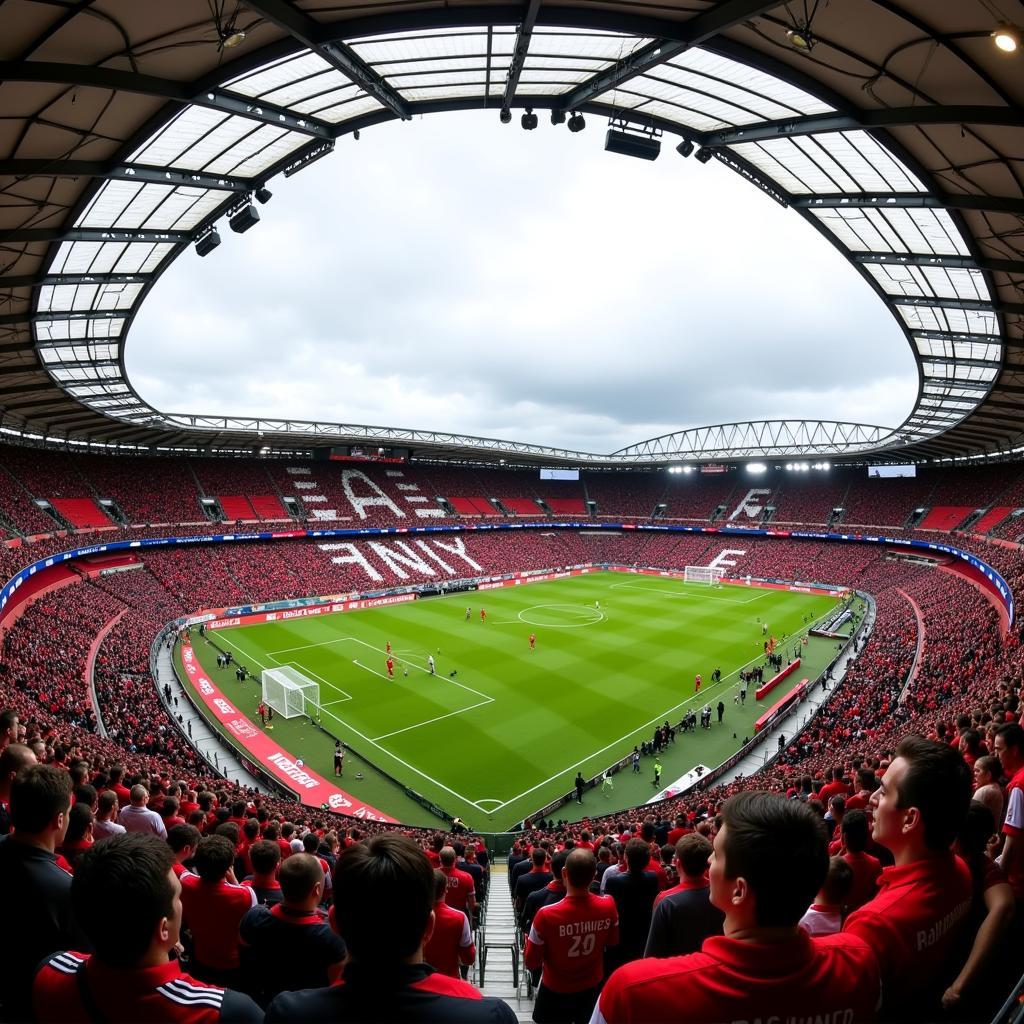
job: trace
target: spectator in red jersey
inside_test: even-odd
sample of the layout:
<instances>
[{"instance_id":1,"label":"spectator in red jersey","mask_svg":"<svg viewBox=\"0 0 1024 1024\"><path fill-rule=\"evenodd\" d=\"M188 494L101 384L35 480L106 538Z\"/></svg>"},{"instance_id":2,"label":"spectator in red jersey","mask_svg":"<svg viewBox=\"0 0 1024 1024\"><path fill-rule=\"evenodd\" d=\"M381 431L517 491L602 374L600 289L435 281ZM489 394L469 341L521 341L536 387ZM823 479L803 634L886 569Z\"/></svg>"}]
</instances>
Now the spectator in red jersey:
<instances>
[{"instance_id":1,"label":"spectator in red jersey","mask_svg":"<svg viewBox=\"0 0 1024 1024\"><path fill-rule=\"evenodd\" d=\"M66 860L73 870L83 853L89 849L94 843L93 829L94 817L92 810L85 803L74 803L69 814L69 821L68 828L63 841L56 851Z\"/></svg>"},{"instance_id":2,"label":"spectator in red jersey","mask_svg":"<svg viewBox=\"0 0 1024 1024\"><path fill-rule=\"evenodd\" d=\"M12 743L6 746L0 755L0 836L7 835L11 829L10 804L11 787L19 770L37 763L36 755L27 745Z\"/></svg>"},{"instance_id":3,"label":"spectator in red jersey","mask_svg":"<svg viewBox=\"0 0 1024 1024\"><path fill-rule=\"evenodd\" d=\"M440 870L434 868L434 927L429 939L425 944L423 953L425 962L441 973L457 978L461 976L460 965L468 966L473 963L476 954L474 942L467 915L448 906L445 900L449 878Z\"/></svg>"},{"instance_id":4,"label":"spectator in red jersey","mask_svg":"<svg viewBox=\"0 0 1024 1024\"><path fill-rule=\"evenodd\" d=\"M282 993L267 1007L266 1022L347 1021L375 1024L407 1020L419 1024L516 1024L516 1014L501 1000L483 997L473 986L435 971L424 962L423 949L433 927L434 873L421 848L408 837L385 833L353 846L339 858L334 879L336 925L347 945L350 957L344 968L343 983L325 988Z\"/></svg>"},{"instance_id":5,"label":"spectator in red jersey","mask_svg":"<svg viewBox=\"0 0 1024 1024\"><path fill-rule=\"evenodd\" d=\"M596 861L591 850L575 849L569 853L560 872L566 895L562 899L539 909L533 920L526 943L524 961L526 969L542 971L533 1012L533 1020L539 1024L586 1024L590 1019L604 974L603 961L605 949L618 943L618 912L613 899L592 894L589 889L596 875Z\"/></svg>"},{"instance_id":6,"label":"spectator in red jersey","mask_svg":"<svg viewBox=\"0 0 1024 1024\"><path fill-rule=\"evenodd\" d=\"M264 1007L280 992L319 987L333 982L339 977L345 956L345 944L329 925L326 912L319 908L324 889L324 874L320 861L308 853L294 854L281 867L279 879L283 898L281 903L270 907L258 905L249 910L242 919L239 930L239 940L245 989Z\"/></svg>"},{"instance_id":7,"label":"spectator in red jersey","mask_svg":"<svg viewBox=\"0 0 1024 1024\"><path fill-rule=\"evenodd\" d=\"M260 1022L262 1012L246 995L200 982L184 973L170 954L178 942L181 923L180 883L173 871L173 856L166 844L149 834L125 834L100 842L82 857L71 892L74 911L95 951L93 955L65 951L49 957L36 975L33 987L34 1018L42 1024L63 1024L72 1020L115 1023L139 1021L198 1024L214 1024L219 1021Z\"/></svg>"},{"instance_id":8,"label":"spectator in red jersey","mask_svg":"<svg viewBox=\"0 0 1024 1024\"><path fill-rule=\"evenodd\" d=\"M1017 903L1017 914L1018 924L1024 917L1024 728L1015 723L1002 725L997 731L994 742L994 752L1001 762L1003 771L1009 780L1006 792L1006 815L1002 826L1003 846L998 861L1006 875Z\"/></svg>"},{"instance_id":9,"label":"spectator in red jersey","mask_svg":"<svg viewBox=\"0 0 1024 1024\"><path fill-rule=\"evenodd\" d=\"M167 842L172 852L174 859L173 870L179 878L185 873L193 860L201 838L199 830L193 826L184 824L172 827L168 833Z\"/></svg>"},{"instance_id":10,"label":"spectator in red jersey","mask_svg":"<svg viewBox=\"0 0 1024 1024\"><path fill-rule=\"evenodd\" d=\"M440 869L448 879L448 887L446 895L446 903L454 909L462 911L470 918L476 909L475 887L472 875L456 867L456 853L453 847L447 846L440 851Z\"/></svg>"},{"instance_id":11,"label":"spectator in red jersey","mask_svg":"<svg viewBox=\"0 0 1024 1024\"><path fill-rule=\"evenodd\" d=\"M825 880L814 901L799 922L802 929L812 936L832 935L840 932L843 922L843 910L853 883L853 873L849 864L841 856L831 856Z\"/></svg>"},{"instance_id":12,"label":"spectator in red jersey","mask_svg":"<svg viewBox=\"0 0 1024 1024\"><path fill-rule=\"evenodd\" d=\"M847 913L850 913L866 903L876 895L878 879L883 869L880 860L866 852L869 835L868 816L861 810L848 811L844 818L842 827L843 857L850 867L853 875L851 888L846 898Z\"/></svg>"},{"instance_id":13,"label":"spectator in red jersey","mask_svg":"<svg viewBox=\"0 0 1024 1024\"><path fill-rule=\"evenodd\" d=\"M689 832L676 843L675 860L680 880L677 886L659 894L656 900L644 956L662 958L697 952L706 938L722 934L724 919L723 912L710 903L710 885L706 876L713 845L703 836Z\"/></svg>"},{"instance_id":14,"label":"spectator in red jersey","mask_svg":"<svg viewBox=\"0 0 1024 1024\"><path fill-rule=\"evenodd\" d=\"M197 976L214 984L237 983L240 963L237 938L240 921L246 912L258 903L253 890L235 883L231 868L234 857L234 847L226 837L214 835L201 839L195 854L195 872L181 875L184 920L192 936L194 957L193 969Z\"/></svg>"},{"instance_id":15,"label":"spectator in red jersey","mask_svg":"<svg viewBox=\"0 0 1024 1024\"><path fill-rule=\"evenodd\" d=\"M947 965L951 949L966 923L971 904L971 876L965 864L951 852L951 846L963 824L971 798L971 774L958 751L949 744L912 735L902 740L872 799L875 841L891 851L896 862L879 875L879 894L847 919L841 936L867 943L875 952L883 974L884 1019L912 1020L935 1010L941 993L929 989Z\"/></svg>"},{"instance_id":16,"label":"spectator in red jersey","mask_svg":"<svg viewBox=\"0 0 1024 1024\"><path fill-rule=\"evenodd\" d=\"M592 1024L655 1024L717 1021L811 1019L858 1021L872 1019L880 996L878 968L870 948L861 942L844 945L834 936L813 941L797 924L824 879L829 864L821 818L800 802L764 792L750 791L735 795L722 806L723 825L715 837L710 871L712 903L725 914L724 936L707 938L700 953L665 959L645 959L625 965L608 979L592 1018Z\"/></svg>"},{"instance_id":17,"label":"spectator in red jersey","mask_svg":"<svg viewBox=\"0 0 1024 1024\"><path fill-rule=\"evenodd\" d=\"M108 773L109 784L109 788L114 791L118 799L119 806L123 808L128 806L130 802L130 791L123 785L122 780L124 776L124 767L118 764L111 767Z\"/></svg>"},{"instance_id":18,"label":"spectator in red jersey","mask_svg":"<svg viewBox=\"0 0 1024 1024\"><path fill-rule=\"evenodd\" d=\"M1013 892L1000 868L987 856L987 846L996 828L995 820L986 806L973 799L954 848L971 870L973 889L971 917L960 944L954 952L953 963L963 967L942 996L942 1008L957 1019L991 1019L996 1016L1008 990L1017 978L1016 948L1008 945L1005 940L1014 916Z\"/></svg>"},{"instance_id":19,"label":"spectator in red jersey","mask_svg":"<svg viewBox=\"0 0 1024 1024\"><path fill-rule=\"evenodd\" d=\"M32 974L43 958L59 950L76 947L82 941L73 921L70 899L71 876L58 865L55 851L66 833L72 801L71 781L67 773L51 766L34 764L20 770L11 788L11 815L14 832L0 842L0 899L4 923L0 930L0 958L7 983L0 993L7 1019L23 1020L29 1017Z\"/></svg>"},{"instance_id":20,"label":"spectator in red jersey","mask_svg":"<svg viewBox=\"0 0 1024 1024\"><path fill-rule=\"evenodd\" d=\"M846 811L862 810L868 806L872 795L877 787L878 780L871 768L863 768L857 769L857 778L858 790L846 800Z\"/></svg>"},{"instance_id":21,"label":"spectator in red jersey","mask_svg":"<svg viewBox=\"0 0 1024 1024\"><path fill-rule=\"evenodd\" d=\"M253 874L244 880L242 884L253 889L257 896L258 904L272 906L281 902L283 897L277 874L281 859L280 850L277 843L261 839L249 848L249 856L253 869Z\"/></svg>"}]
</instances>

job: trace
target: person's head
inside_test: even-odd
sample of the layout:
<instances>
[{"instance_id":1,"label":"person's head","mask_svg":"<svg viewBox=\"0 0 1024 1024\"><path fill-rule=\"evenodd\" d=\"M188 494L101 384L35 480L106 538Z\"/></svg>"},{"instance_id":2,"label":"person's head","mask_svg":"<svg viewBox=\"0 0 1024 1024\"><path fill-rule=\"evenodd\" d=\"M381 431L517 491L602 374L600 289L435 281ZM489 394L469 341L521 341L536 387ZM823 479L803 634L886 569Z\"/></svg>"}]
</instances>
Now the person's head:
<instances>
[{"instance_id":1,"label":"person's head","mask_svg":"<svg viewBox=\"0 0 1024 1024\"><path fill-rule=\"evenodd\" d=\"M869 823L866 813L859 809L854 809L846 814L843 819L841 828L843 840L847 853L861 853L866 849L869 837Z\"/></svg>"},{"instance_id":2,"label":"person's head","mask_svg":"<svg viewBox=\"0 0 1024 1024\"><path fill-rule=\"evenodd\" d=\"M542 870L545 866L547 862L547 851L543 847L537 846L532 850L531 855L532 862L534 870Z\"/></svg>"},{"instance_id":3,"label":"person's head","mask_svg":"<svg viewBox=\"0 0 1024 1024\"><path fill-rule=\"evenodd\" d=\"M92 834L94 815L91 807L83 803L73 803L69 813L69 824L64 839L65 844L79 842L87 836Z\"/></svg>"},{"instance_id":4,"label":"person's head","mask_svg":"<svg viewBox=\"0 0 1024 1024\"><path fill-rule=\"evenodd\" d=\"M646 868L650 861L650 847L643 839L633 838L626 843L625 852L625 860L629 872L636 873L643 872Z\"/></svg>"},{"instance_id":5,"label":"person's head","mask_svg":"<svg viewBox=\"0 0 1024 1024\"><path fill-rule=\"evenodd\" d=\"M865 792L872 793L877 786L877 778L872 768L868 767L863 767L858 769L857 776L859 790Z\"/></svg>"},{"instance_id":6,"label":"person's head","mask_svg":"<svg viewBox=\"0 0 1024 1024\"><path fill-rule=\"evenodd\" d=\"M72 802L71 780L67 773L49 765L31 764L18 772L11 786L10 803L10 813L14 830L20 837L29 839L51 850L63 840L69 823L69 813Z\"/></svg>"},{"instance_id":7,"label":"person's head","mask_svg":"<svg viewBox=\"0 0 1024 1024\"><path fill-rule=\"evenodd\" d=\"M132 807L144 807L148 803L149 793L145 786L137 784L130 789L130 798Z\"/></svg>"},{"instance_id":8,"label":"person's head","mask_svg":"<svg viewBox=\"0 0 1024 1024\"><path fill-rule=\"evenodd\" d=\"M975 761L973 772L975 787L977 788L997 782L1001 773L1001 766L999 758L993 755L984 755Z\"/></svg>"},{"instance_id":9,"label":"person's head","mask_svg":"<svg viewBox=\"0 0 1024 1024\"><path fill-rule=\"evenodd\" d=\"M730 797L722 807L722 826L715 836L710 867L711 903L726 915L726 930L795 927L817 893L828 871L828 857L824 824L803 802L788 800L784 796L760 791L747 791Z\"/></svg>"},{"instance_id":10,"label":"person's head","mask_svg":"<svg viewBox=\"0 0 1024 1024\"><path fill-rule=\"evenodd\" d=\"M844 905L853 886L854 878L852 867L840 856L834 856L829 859L827 874L817 896L817 902L830 906L839 907Z\"/></svg>"},{"instance_id":11,"label":"person's head","mask_svg":"<svg viewBox=\"0 0 1024 1024\"><path fill-rule=\"evenodd\" d=\"M172 869L173 857L170 847L155 835L125 832L91 846L78 861L71 890L72 907L76 919L89 938L99 960L115 968L132 968L155 951L164 955L178 942L181 923L180 884Z\"/></svg>"},{"instance_id":12,"label":"person's head","mask_svg":"<svg viewBox=\"0 0 1024 1024\"><path fill-rule=\"evenodd\" d=\"M307 852L291 855L281 866L279 876L283 899L286 905L293 909L311 910L319 904L324 888L324 872L318 859Z\"/></svg>"},{"instance_id":13,"label":"person's head","mask_svg":"<svg viewBox=\"0 0 1024 1024\"><path fill-rule=\"evenodd\" d=\"M226 837L218 835L203 837L198 844L194 859L196 873L206 882L216 883L223 879L233 864L235 851L233 844Z\"/></svg>"},{"instance_id":14,"label":"person's head","mask_svg":"<svg viewBox=\"0 0 1024 1024\"><path fill-rule=\"evenodd\" d=\"M948 744L926 739L917 735L909 735L899 743L896 753L871 801L874 812L874 839L900 859L911 860L921 857L930 851L948 850L962 825L972 795L971 774L959 752Z\"/></svg>"},{"instance_id":15,"label":"person's head","mask_svg":"<svg viewBox=\"0 0 1024 1024\"><path fill-rule=\"evenodd\" d=\"M279 845L275 842L267 840L260 840L252 845L249 849L249 857L255 875L266 878L274 875L281 860L281 853Z\"/></svg>"},{"instance_id":16,"label":"person's head","mask_svg":"<svg viewBox=\"0 0 1024 1024\"><path fill-rule=\"evenodd\" d=\"M680 838L677 842L675 848L675 861L681 876L693 880L703 877L707 870L710 857L712 853L712 843L705 837L695 833L690 833Z\"/></svg>"},{"instance_id":17,"label":"person's head","mask_svg":"<svg viewBox=\"0 0 1024 1024\"><path fill-rule=\"evenodd\" d=\"M454 848L449 846L444 846L439 853L440 864L445 868L453 868L456 862L456 852Z\"/></svg>"},{"instance_id":18,"label":"person's head","mask_svg":"<svg viewBox=\"0 0 1024 1024\"><path fill-rule=\"evenodd\" d=\"M110 820L116 813L118 804L116 792L110 790L105 790L99 795L96 815L99 820Z\"/></svg>"},{"instance_id":19,"label":"person's head","mask_svg":"<svg viewBox=\"0 0 1024 1024\"><path fill-rule=\"evenodd\" d=\"M568 859L571 853L571 849L564 849L555 853L552 858L551 865L551 871L555 882L563 885L563 870Z\"/></svg>"},{"instance_id":20,"label":"person's head","mask_svg":"<svg viewBox=\"0 0 1024 1024\"><path fill-rule=\"evenodd\" d=\"M963 824L954 844L954 851L969 863L983 863L988 842L996 831L996 824L994 816L990 808L976 800L972 800Z\"/></svg>"},{"instance_id":21,"label":"person's head","mask_svg":"<svg viewBox=\"0 0 1024 1024\"><path fill-rule=\"evenodd\" d=\"M993 747L993 752L999 759L1006 775L1012 776L1024 766L1024 728L1015 723L1010 723L1000 726L996 731Z\"/></svg>"},{"instance_id":22,"label":"person's head","mask_svg":"<svg viewBox=\"0 0 1024 1024\"><path fill-rule=\"evenodd\" d=\"M596 862L592 851L584 848L577 848L569 852L562 869L561 876L566 889L571 893L578 893L588 890L596 875Z\"/></svg>"},{"instance_id":23,"label":"person's head","mask_svg":"<svg viewBox=\"0 0 1024 1024\"><path fill-rule=\"evenodd\" d=\"M223 821L214 830L212 834L225 837L231 843L233 848L237 848L240 832L237 823L232 821Z\"/></svg>"},{"instance_id":24,"label":"person's head","mask_svg":"<svg viewBox=\"0 0 1024 1024\"><path fill-rule=\"evenodd\" d=\"M333 877L336 926L355 960L380 963L408 961L421 956L421 946L428 939L433 926L434 882L433 870L423 850L408 837L388 833L375 836L347 850L338 860Z\"/></svg>"},{"instance_id":25,"label":"person's head","mask_svg":"<svg viewBox=\"0 0 1024 1024\"><path fill-rule=\"evenodd\" d=\"M168 830L167 843L173 854L176 861L182 863L193 858L201 838L199 830L192 825L178 824Z\"/></svg>"},{"instance_id":26,"label":"person's head","mask_svg":"<svg viewBox=\"0 0 1024 1024\"><path fill-rule=\"evenodd\" d=\"M35 753L26 745L18 743L10 743L0 753L0 793L7 795L15 777L20 770L38 762Z\"/></svg>"},{"instance_id":27,"label":"person's head","mask_svg":"<svg viewBox=\"0 0 1024 1024\"><path fill-rule=\"evenodd\" d=\"M16 743L18 740L19 726L19 716L17 711L12 708L7 708L0 711L0 749L11 743Z\"/></svg>"}]
</instances>

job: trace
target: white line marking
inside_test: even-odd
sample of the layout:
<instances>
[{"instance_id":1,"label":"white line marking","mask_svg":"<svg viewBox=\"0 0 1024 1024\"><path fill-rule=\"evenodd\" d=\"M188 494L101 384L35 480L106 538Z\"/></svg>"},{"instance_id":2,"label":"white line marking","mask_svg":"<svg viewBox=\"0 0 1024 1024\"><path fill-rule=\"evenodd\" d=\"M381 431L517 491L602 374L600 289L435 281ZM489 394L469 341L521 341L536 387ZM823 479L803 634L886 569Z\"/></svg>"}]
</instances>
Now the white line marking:
<instances>
[{"instance_id":1,"label":"white line marking","mask_svg":"<svg viewBox=\"0 0 1024 1024\"><path fill-rule=\"evenodd\" d=\"M353 664L385 680L394 681L384 673L380 672L362 664L357 660L353 659Z\"/></svg>"},{"instance_id":2,"label":"white line marking","mask_svg":"<svg viewBox=\"0 0 1024 1024\"><path fill-rule=\"evenodd\" d=\"M463 714L476 708L481 707L494 702L494 698L489 698L475 704L412 725L375 737L376 741L398 735L405 732L420 728L457 715Z\"/></svg>"},{"instance_id":3,"label":"white line marking","mask_svg":"<svg viewBox=\"0 0 1024 1024\"><path fill-rule=\"evenodd\" d=\"M600 610L587 607L580 608L567 604L546 604L531 606L520 611L517 616L518 620L529 625L541 628L581 628L597 624L605 620L606 616ZM588 615L587 621L575 623L561 624L545 622L538 622L525 616L529 613L538 611L544 609L561 609L563 614L567 611L579 618Z\"/></svg>"},{"instance_id":4,"label":"white line marking","mask_svg":"<svg viewBox=\"0 0 1024 1024\"><path fill-rule=\"evenodd\" d=\"M769 592L765 591L755 596L741 600L735 600L731 598L718 595L712 597L711 593L702 593L694 591L676 590L669 590L656 587L627 583L613 584L611 589L635 589L643 591L656 593L663 596L672 597L698 598L702 600L710 599L715 602L736 605L743 605L755 602L767 596Z\"/></svg>"}]
</instances>

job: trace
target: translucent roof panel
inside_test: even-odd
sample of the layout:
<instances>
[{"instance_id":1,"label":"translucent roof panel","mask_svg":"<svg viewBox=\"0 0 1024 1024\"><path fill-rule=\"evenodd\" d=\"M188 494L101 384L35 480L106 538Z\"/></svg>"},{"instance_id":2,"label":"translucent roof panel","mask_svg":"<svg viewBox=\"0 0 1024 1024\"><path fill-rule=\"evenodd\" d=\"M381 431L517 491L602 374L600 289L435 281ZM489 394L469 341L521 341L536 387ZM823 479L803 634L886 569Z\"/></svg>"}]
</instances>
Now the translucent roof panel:
<instances>
[{"instance_id":1,"label":"translucent roof panel","mask_svg":"<svg viewBox=\"0 0 1024 1024\"><path fill-rule=\"evenodd\" d=\"M989 361L1000 360L1002 353L1002 347L999 343L957 341L925 337L917 337L914 341L915 347L922 356L939 357L972 360L985 360Z\"/></svg>"},{"instance_id":2,"label":"translucent roof panel","mask_svg":"<svg viewBox=\"0 0 1024 1024\"><path fill-rule=\"evenodd\" d=\"M310 52L305 52L279 59L225 83L225 87L231 91L254 98L266 98L268 94L289 84L306 79L321 73L334 71L324 59Z\"/></svg>"},{"instance_id":3,"label":"translucent roof panel","mask_svg":"<svg viewBox=\"0 0 1024 1024\"><path fill-rule=\"evenodd\" d=\"M67 345L57 344L46 346L40 350L43 360L48 366L52 363L63 363L93 361L107 361L118 360L118 346L114 343L100 342L92 343Z\"/></svg>"},{"instance_id":4,"label":"translucent roof panel","mask_svg":"<svg viewBox=\"0 0 1024 1024\"><path fill-rule=\"evenodd\" d=\"M462 29L454 31L396 35L357 41L351 44L353 51L376 70L380 71L381 64L391 66L398 62L406 64L426 63L435 58L471 55L487 55L487 33L485 29Z\"/></svg>"},{"instance_id":5,"label":"translucent roof panel","mask_svg":"<svg viewBox=\"0 0 1024 1024\"><path fill-rule=\"evenodd\" d=\"M904 306L896 302L896 308L908 327L915 330L994 335L998 334L998 326L995 314L958 308L947 308L931 306Z\"/></svg>"},{"instance_id":6,"label":"translucent roof panel","mask_svg":"<svg viewBox=\"0 0 1024 1024\"><path fill-rule=\"evenodd\" d=\"M37 320L34 325L36 339L43 341L60 341L65 340L118 338L124 328L124 318L116 318L89 318L70 320Z\"/></svg>"},{"instance_id":7,"label":"translucent roof panel","mask_svg":"<svg viewBox=\"0 0 1024 1024\"><path fill-rule=\"evenodd\" d=\"M129 309L142 290L142 283L137 284L82 284L58 286L45 286L39 290L37 310L41 313L46 312Z\"/></svg>"},{"instance_id":8,"label":"translucent roof panel","mask_svg":"<svg viewBox=\"0 0 1024 1024\"><path fill-rule=\"evenodd\" d=\"M987 301L990 296L981 271L939 267L925 267L897 264L867 264L865 268L888 295L930 297L979 301Z\"/></svg>"}]
</instances>

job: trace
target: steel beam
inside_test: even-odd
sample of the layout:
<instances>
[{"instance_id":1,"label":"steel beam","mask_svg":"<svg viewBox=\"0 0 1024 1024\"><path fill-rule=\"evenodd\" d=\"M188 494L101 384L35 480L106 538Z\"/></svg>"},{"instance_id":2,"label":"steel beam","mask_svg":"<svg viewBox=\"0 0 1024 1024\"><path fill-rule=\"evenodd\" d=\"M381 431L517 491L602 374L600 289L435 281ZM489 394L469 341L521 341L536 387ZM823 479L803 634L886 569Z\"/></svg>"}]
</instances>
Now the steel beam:
<instances>
[{"instance_id":1,"label":"steel beam","mask_svg":"<svg viewBox=\"0 0 1024 1024\"><path fill-rule=\"evenodd\" d=\"M768 10L779 6L778 0L767 2L763 0L721 0L715 6L696 15L681 25L679 38L655 40L596 75L560 99L560 110L571 110L666 61L691 48L705 42L739 23L756 17Z\"/></svg>"},{"instance_id":2,"label":"steel beam","mask_svg":"<svg viewBox=\"0 0 1024 1024\"><path fill-rule=\"evenodd\" d=\"M251 191L258 185L258 179L242 179L177 168L107 161L32 159L0 159L0 175L18 178L44 176L42 177L96 178L160 184L175 187L186 187L235 192Z\"/></svg>"},{"instance_id":3,"label":"steel beam","mask_svg":"<svg viewBox=\"0 0 1024 1024\"><path fill-rule=\"evenodd\" d=\"M913 253L878 253L867 251L850 251L845 255L854 262L862 264L879 264L978 270L996 272L1024 274L1024 260L984 258L976 258L969 256Z\"/></svg>"},{"instance_id":4,"label":"steel beam","mask_svg":"<svg viewBox=\"0 0 1024 1024\"><path fill-rule=\"evenodd\" d=\"M47 285L96 285L125 284L143 284L152 279L152 274L124 274L118 273L102 274L71 274L49 273L45 274L0 277L0 290Z\"/></svg>"},{"instance_id":5,"label":"steel beam","mask_svg":"<svg viewBox=\"0 0 1024 1024\"><path fill-rule=\"evenodd\" d=\"M852 194L837 193L833 194L816 194L792 197L790 204L797 208L813 210L827 208L920 208L974 210L1024 215L1024 197L919 193L866 193Z\"/></svg>"},{"instance_id":6,"label":"steel beam","mask_svg":"<svg viewBox=\"0 0 1024 1024\"><path fill-rule=\"evenodd\" d=\"M1002 345L1006 343L1004 338L1000 335L974 334L967 332L955 332L935 330L915 329L910 331L911 337L915 339L990 344Z\"/></svg>"},{"instance_id":7,"label":"steel beam","mask_svg":"<svg viewBox=\"0 0 1024 1024\"><path fill-rule=\"evenodd\" d=\"M932 105L859 111L855 116L836 113L769 121L745 127L737 127L708 133L700 137L703 145L715 148L738 144L771 140L780 138L834 132L914 126L960 124L973 124L1024 127L1024 122L1020 110L1005 106L963 105Z\"/></svg>"},{"instance_id":8,"label":"steel beam","mask_svg":"<svg viewBox=\"0 0 1024 1024\"><path fill-rule=\"evenodd\" d=\"M503 107L508 108L512 105L518 85L519 79L527 57L534 27L540 7L540 0L528 0L525 15L517 30L516 42L514 47L503 94Z\"/></svg>"},{"instance_id":9,"label":"steel beam","mask_svg":"<svg viewBox=\"0 0 1024 1024\"><path fill-rule=\"evenodd\" d=\"M406 120L410 118L407 102L386 80L342 41L329 39L322 25L303 11L286 0L242 0L246 6L293 37L319 56L399 118Z\"/></svg>"},{"instance_id":10,"label":"steel beam","mask_svg":"<svg viewBox=\"0 0 1024 1024\"><path fill-rule=\"evenodd\" d=\"M886 293L887 297L896 305L959 309L1000 314L1011 314L1024 313L1024 303L1007 303L978 300L919 296L905 296Z\"/></svg>"},{"instance_id":11,"label":"steel beam","mask_svg":"<svg viewBox=\"0 0 1024 1024\"><path fill-rule=\"evenodd\" d=\"M138 243L180 245L192 241L193 237L189 232L183 232L139 229L134 231L115 228L62 228L13 228L0 231L0 245L7 243L44 243L68 241Z\"/></svg>"},{"instance_id":12,"label":"steel beam","mask_svg":"<svg viewBox=\"0 0 1024 1024\"><path fill-rule=\"evenodd\" d=\"M40 82L71 86L88 87L151 96L183 106L194 105L216 110L228 115L235 115L284 129L324 139L335 138L335 127L318 119L297 114L289 109L217 88L195 92L185 83L130 71L101 67L45 61L1 61L0 66L0 82Z\"/></svg>"}]
</instances>

